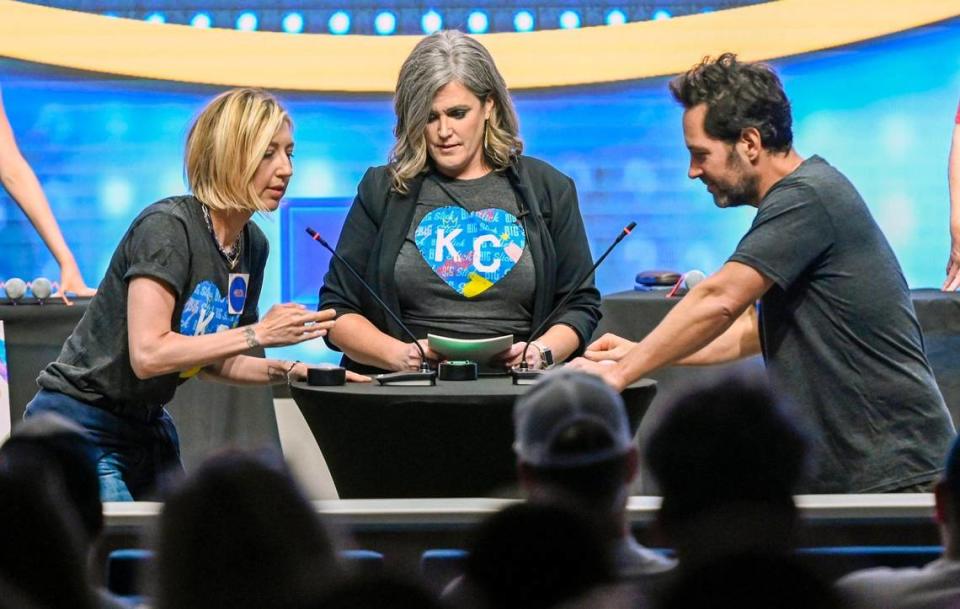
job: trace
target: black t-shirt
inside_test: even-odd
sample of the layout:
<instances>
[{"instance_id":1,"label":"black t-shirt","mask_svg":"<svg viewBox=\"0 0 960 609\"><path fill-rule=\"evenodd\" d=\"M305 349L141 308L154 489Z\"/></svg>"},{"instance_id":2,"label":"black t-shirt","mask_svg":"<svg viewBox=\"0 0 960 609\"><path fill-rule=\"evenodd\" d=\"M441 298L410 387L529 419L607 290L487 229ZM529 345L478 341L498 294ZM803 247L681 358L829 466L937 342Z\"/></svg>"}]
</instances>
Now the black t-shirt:
<instances>
[{"instance_id":1,"label":"black t-shirt","mask_svg":"<svg viewBox=\"0 0 960 609\"><path fill-rule=\"evenodd\" d=\"M762 201L752 225L730 259L751 266L776 283L760 300L760 327L763 355L772 379L796 409L808 419L813 437L814 474L804 492L829 493L879 492L931 480L938 473L955 430L924 353L922 336L903 274L891 248L851 182L816 155L771 188Z\"/></svg>"},{"instance_id":2,"label":"black t-shirt","mask_svg":"<svg viewBox=\"0 0 960 609\"><path fill-rule=\"evenodd\" d=\"M197 373L199 369L163 375L145 380L138 379L131 368L127 332L127 289L129 281L135 277L150 277L161 281L173 290L177 298L169 327L174 331L186 335L208 334L255 322L265 263L268 255L268 244L261 230L249 221L242 231L240 257L235 269L230 270L204 220L200 202L191 195L166 199L147 207L134 221L114 253L107 272L86 312L64 346L57 360L41 372L37 382L42 388L57 391L125 417L146 421L158 416L162 406L172 398L178 385Z\"/></svg>"}]
</instances>

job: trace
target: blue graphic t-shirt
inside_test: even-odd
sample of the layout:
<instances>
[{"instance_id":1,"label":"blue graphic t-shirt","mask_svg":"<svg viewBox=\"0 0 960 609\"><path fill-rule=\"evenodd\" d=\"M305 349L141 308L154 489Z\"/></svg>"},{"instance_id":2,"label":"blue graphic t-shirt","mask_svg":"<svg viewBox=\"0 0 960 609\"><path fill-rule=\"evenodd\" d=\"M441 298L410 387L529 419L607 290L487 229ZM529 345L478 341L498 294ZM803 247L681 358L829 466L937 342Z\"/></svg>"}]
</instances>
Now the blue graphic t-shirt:
<instances>
[{"instance_id":1,"label":"blue graphic t-shirt","mask_svg":"<svg viewBox=\"0 0 960 609\"><path fill-rule=\"evenodd\" d=\"M127 285L135 277L148 277L160 281L175 294L175 305L170 324L172 331L191 336L208 334L256 322L257 306L268 249L264 234L250 221L242 231L240 259L235 269L229 269L205 223L199 201L192 197L175 197L151 205L136 218L115 251L108 270L84 316L65 344L57 361L49 365L37 379L41 387L57 391L124 416L144 420L154 417L172 397L178 384L199 372L199 368L147 379L138 379L131 368L127 331Z\"/></svg>"},{"instance_id":2,"label":"blue graphic t-shirt","mask_svg":"<svg viewBox=\"0 0 960 609\"><path fill-rule=\"evenodd\" d=\"M196 286L184 304L180 319L180 334L194 336L209 334L237 327L246 301L249 278L248 273L232 273L228 276L226 296L222 293L216 281L209 279L203 279ZM179 373L181 378L189 378L199 373L200 367Z\"/></svg>"},{"instance_id":3,"label":"blue graphic t-shirt","mask_svg":"<svg viewBox=\"0 0 960 609\"><path fill-rule=\"evenodd\" d=\"M497 172L474 180L453 180L437 176L427 178L422 186L412 224L395 266L395 275L404 321L424 336L428 332L467 337L480 337L507 334L524 337L529 333L535 285L534 268L518 206L517 198L506 177Z\"/></svg>"}]
</instances>

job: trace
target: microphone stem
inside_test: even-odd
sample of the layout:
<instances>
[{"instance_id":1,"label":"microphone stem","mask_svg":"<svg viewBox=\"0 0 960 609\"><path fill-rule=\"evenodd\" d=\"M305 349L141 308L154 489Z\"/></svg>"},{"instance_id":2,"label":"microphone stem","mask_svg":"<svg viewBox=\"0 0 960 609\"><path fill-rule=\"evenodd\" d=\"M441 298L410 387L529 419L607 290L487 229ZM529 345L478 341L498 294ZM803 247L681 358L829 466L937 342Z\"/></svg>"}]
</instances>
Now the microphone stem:
<instances>
[{"instance_id":1,"label":"microphone stem","mask_svg":"<svg viewBox=\"0 0 960 609\"><path fill-rule=\"evenodd\" d=\"M381 298L376 293L350 264L339 254L313 229L308 227L307 232L311 237L327 250L359 281L366 287L368 292L381 306L386 313L396 322L403 332L409 336L421 355L420 372L431 372L425 352L418 339Z\"/></svg>"},{"instance_id":2,"label":"microphone stem","mask_svg":"<svg viewBox=\"0 0 960 609\"><path fill-rule=\"evenodd\" d=\"M632 231L636 224L635 222L631 222L631 224L624 228L615 240L592 266L590 270L574 285L554 308L530 334L529 339L522 352L521 359L520 369L523 370L527 369L526 356L530 343L536 338L550 320L557 314L573 295L576 289L580 287L595 271L598 267L612 251L616 245L626 237Z\"/></svg>"}]
</instances>

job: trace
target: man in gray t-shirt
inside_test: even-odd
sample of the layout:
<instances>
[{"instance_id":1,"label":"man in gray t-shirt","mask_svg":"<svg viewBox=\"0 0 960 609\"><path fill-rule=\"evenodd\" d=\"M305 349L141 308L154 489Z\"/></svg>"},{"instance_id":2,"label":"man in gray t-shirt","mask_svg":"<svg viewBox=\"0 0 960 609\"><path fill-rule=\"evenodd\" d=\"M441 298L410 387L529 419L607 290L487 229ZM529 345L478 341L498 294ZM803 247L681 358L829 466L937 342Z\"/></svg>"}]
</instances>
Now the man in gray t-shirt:
<instances>
[{"instance_id":1,"label":"man in gray t-shirt","mask_svg":"<svg viewBox=\"0 0 960 609\"><path fill-rule=\"evenodd\" d=\"M802 158L792 147L790 106L777 75L765 65L739 63L731 53L714 60L706 60L669 84L674 97L684 106L683 131L691 159L688 175L704 182L719 208L747 204L759 208L753 224L725 265L691 291L653 331L638 344L609 334L594 343L574 365L598 373L618 388L656 369L671 364L704 364L728 361L762 352L772 381L807 422L813 437L813 472L802 491L823 493L882 492L925 489L935 478L955 430L923 351L923 340L903 274L891 249L856 190L845 177L819 157ZM599 364L600 360L615 360L614 365Z\"/></svg>"}]
</instances>

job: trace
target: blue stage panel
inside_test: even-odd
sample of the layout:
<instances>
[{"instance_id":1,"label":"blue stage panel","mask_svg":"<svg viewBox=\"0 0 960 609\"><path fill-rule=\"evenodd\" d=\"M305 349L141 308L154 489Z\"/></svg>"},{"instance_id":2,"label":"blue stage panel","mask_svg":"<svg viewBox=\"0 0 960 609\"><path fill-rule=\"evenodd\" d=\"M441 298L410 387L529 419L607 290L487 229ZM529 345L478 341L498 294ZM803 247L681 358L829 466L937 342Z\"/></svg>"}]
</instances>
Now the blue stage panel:
<instances>
[{"instance_id":1,"label":"blue stage panel","mask_svg":"<svg viewBox=\"0 0 960 609\"><path fill-rule=\"evenodd\" d=\"M960 90L960 18L877 40L775 61L794 107L796 145L801 155L819 154L843 171L860 190L899 258L912 288L940 285L948 251L946 161ZM666 77L615 84L515 92L526 153L546 160L575 179L592 251L599 255L627 222L637 220L639 229L617 248L597 274L598 287L606 293L632 288L635 273L652 268L717 270L751 222L753 209L717 210L702 184L686 179L687 159L680 126L681 111L666 91ZM129 79L58 70L12 60L0 60L0 77L6 109L23 152L38 175L88 282L97 283L126 227L139 211L159 198L185 192L181 155L189 121L219 88ZM308 240L302 229L309 222L335 244L344 214L367 167L385 163L392 143L393 113L390 96L279 92L295 119L296 172L278 219L257 219L272 241L261 311L284 299L313 305L330 255ZM57 277L56 266L32 228L5 194L0 195L0 277Z\"/></svg>"},{"instance_id":2,"label":"blue stage panel","mask_svg":"<svg viewBox=\"0 0 960 609\"><path fill-rule=\"evenodd\" d=\"M281 295L283 302L297 302L315 308L318 301L318 291L332 255L306 233L306 228L311 227L334 247L352 200L343 198L307 199L287 200L281 211L281 230L283 236L281 254L282 290Z\"/></svg>"}]
</instances>

